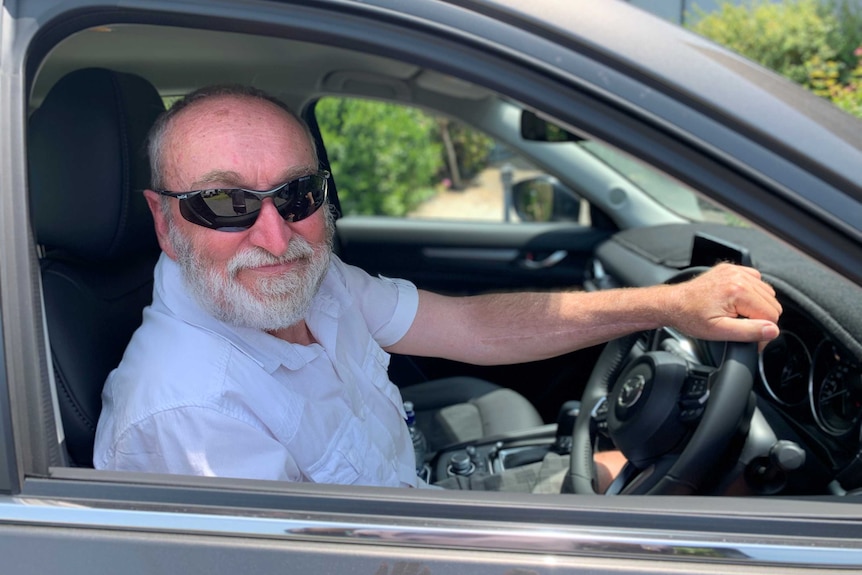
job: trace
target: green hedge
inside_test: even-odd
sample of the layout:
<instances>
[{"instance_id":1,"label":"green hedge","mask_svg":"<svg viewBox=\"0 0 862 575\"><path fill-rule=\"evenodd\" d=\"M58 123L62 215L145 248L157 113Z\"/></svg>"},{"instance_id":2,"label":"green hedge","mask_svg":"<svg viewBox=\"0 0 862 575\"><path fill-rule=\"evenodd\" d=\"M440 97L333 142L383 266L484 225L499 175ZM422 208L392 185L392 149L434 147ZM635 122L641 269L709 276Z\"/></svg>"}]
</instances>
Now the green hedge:
<instances>
[{"instance_id":1,"label":"green hedge","mask_svg":"<svg viewBox=\"0 0 862 575\"><path fill-rule=\"evenodd\" d=\"M444 121L412 107L363 99L327 97L316 103L315 114L326 145L330 163L338 182L339 196L343 212L350 215L375 215L404 216L437 192L441 186L459 187L486 167L493 140L456 122ZM445 153L444 130L451 148L451 154ZM447 159L455 157L456 166L450 166Z\"/></svg>"},{"instance_id":2,"label":"green hedge","mask_svg":"<svg viewBox=\"0 0 862 575\"><path fill-rule=\"evenodd\" d=\"M717 11L710 13L699 12L691 29L795 81L857 116L862 117L862 48L862 14L857 6L846 1L790 0L782 2L754 1L737 5L726 1Z\"/></svg>"},{"instance_id":3,"label":"green hedge","mask_svg":"<svg viewBox=\"0 0 862 575\"><path fill-rule=\"evenodd\" d=\"M414 108L360 99L324 98L315 106L315 113L326 147L332 169L337 178L339 198L344 214L402 216L409 212L434 193L434 182L443 162L442 147L436 139L437 124L434 119Z\"/></svg>"}]
</instances>

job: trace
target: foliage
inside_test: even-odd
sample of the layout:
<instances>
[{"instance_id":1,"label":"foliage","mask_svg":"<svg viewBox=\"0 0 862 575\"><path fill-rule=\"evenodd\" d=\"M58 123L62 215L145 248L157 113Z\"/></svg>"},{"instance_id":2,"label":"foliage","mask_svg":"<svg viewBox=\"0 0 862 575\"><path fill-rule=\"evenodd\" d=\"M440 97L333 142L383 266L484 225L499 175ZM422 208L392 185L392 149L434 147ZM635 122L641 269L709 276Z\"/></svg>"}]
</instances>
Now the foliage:
<instances>
[{"instance_id":1,"label":"foliage","mask_svg":"<svg viewBox=\"0 0 862 575\"><path fill-rule=\"evenodd\" d=\"M827 5L815 0L790 0L778 3L754 0L750 3L736 5L728 2L722 4L718 11L704 15L692 26L693 30L799 83L804 83L807 77L806 62L817 56L822 62L837 59L840 30L837 19Z\"/></svg>"},{"instance_id":2,"label":"foliage","mask_svg":"<svg viewBox=\"0 0 862 575\"><path fill-rule=\"evenodd\" d=\"M355 215L381 215L402 216L409 212L434 193L434 183L443 163L442 147L437 138L437 125L433 118L413 108L375 101L346 98L324 98L317 103L315 113L326 146L331 168L337 181L339 197L344 213Z\"/></svg>"},{"instance_id":3,"label":"foliage","mask_svg":"<svg viewBox=\"0 0 862 575\"><path fill-rule=\"evenodd\" d=\"M737 5L725 2L718 11L711 14L701 14L702 18L691 27L697 32L777 72L802 85L856 116L862 117L862 67L859 62L862 57L862 14L857 6L847 1L789 0L780 3L752 0L752 3Z\"/></svg>"},{"instance_id":4,"label":"foliage","mask_svg":"<svg viewBox=\"0 0 862 575\"><path fill-rule=\"evenodd\" d=\"M833 7L833 13L837 16L840 43L838 47L838 59L843 65L844 70L855 70L859 65L861 55L859 50L862 45L862 8L858 3L854 3L843 0L839 3L834 0L828 4Z\"/></svg>"},{"instance_id":5,"label":"foliage","mask_svg":"<svg viewBox=\"0 0 862 575\"><path fill-rule=\"evenodd\" d=\"M484 134L452 120L441 123L441 129L448 129L456 154L461 178L466 179L471 179L488 165L488 156L494 144L494 140Z\"/></svg>"},{"instance_id":6,"label":"foliage","mask_svg":"<svg viewBox=\"0 0 862 575\"><path fill-rule=\"evenodd\" d=\"M839 107L856 116L862 118L862 47L856 50L857 56L856 66L850 72L846 80L842 81L841 74L842 64L832 60L823 62L815 57L807 63L808 75L806 86L816 94L830 100Z\"/></svg>"}]
</instances>

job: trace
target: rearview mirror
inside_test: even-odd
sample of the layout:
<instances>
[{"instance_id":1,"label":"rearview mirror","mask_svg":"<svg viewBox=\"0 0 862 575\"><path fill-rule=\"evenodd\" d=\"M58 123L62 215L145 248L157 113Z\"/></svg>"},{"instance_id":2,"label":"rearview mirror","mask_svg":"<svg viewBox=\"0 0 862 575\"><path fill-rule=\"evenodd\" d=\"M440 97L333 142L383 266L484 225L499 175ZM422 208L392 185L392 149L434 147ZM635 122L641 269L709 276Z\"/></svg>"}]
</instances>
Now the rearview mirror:
<instances>
[{"instance_id":1,"label":"rearview mirror","mask_svg":"<svg viewBox=\"0 0 862 575\"><path fill-rule=\"evenodd\" d=\"M528 110L521 111L521 137L526 140L530 141L549 142L556 142L579 141L583 139L548 121L543 119L534 113Z\"/></svg>"}]
</instances>

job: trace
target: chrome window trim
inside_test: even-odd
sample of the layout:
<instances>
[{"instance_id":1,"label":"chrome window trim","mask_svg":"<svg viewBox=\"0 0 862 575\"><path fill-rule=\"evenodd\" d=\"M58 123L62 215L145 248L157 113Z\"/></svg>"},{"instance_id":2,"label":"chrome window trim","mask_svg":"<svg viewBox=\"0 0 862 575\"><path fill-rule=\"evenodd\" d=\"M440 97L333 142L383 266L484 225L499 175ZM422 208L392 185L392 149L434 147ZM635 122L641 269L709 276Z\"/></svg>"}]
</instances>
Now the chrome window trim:
<instances>
[{"instance_id":1,"label":"chrome window trim","mask_svg":"<svg viewBox=\"0 0 862 575\"><path fill-rule=\"evenodd\" d=\"M220 536L304 542L376 545L433 549L536 554L554 556L676 561L693 560L715 565L742 565L766 567L795 567L862 568L862 539L840 539L813 536L803 537L674 531L656 529L545 525L534 523L516 525L479 521L381 518L377 521L356 516L257 510L252 515L223 508L185 506L181 513L168 506L138 505L132 510L100 503L53 499L0 496L0 525L34 526Z\"/></svg>"}]
</instances>

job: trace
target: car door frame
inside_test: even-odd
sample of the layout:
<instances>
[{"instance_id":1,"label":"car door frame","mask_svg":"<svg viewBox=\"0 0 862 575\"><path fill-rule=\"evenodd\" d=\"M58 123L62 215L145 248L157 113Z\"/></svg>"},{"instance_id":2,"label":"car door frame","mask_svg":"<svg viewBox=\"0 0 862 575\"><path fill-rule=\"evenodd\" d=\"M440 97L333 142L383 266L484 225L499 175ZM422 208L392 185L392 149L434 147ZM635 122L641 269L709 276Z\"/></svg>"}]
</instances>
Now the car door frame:
<instances>
[{"instance_id":1,"label":"car door frame","mask_svg":"<svg viewBox=\"0 0 862 575\"><path fill-rule=\"evenodd\" d=\"M254 15L229 2L126 0L121 6L84 0L4 2L0 43L0 120L6 128L0 136L0 312L2 316L4 377L0 378L0 531L4 560L22 569L115 572L119 564L129 573L171 569L230 574L242 569L300 569L387 574L398 572L475 573L655 572L694 573L736 570L767 573L781 566L788 574L820 566L862 566L858 506L832 500L795 501L792 511L781 501L726 498L719 506L710 498L565 498L530 495L294 485L220 479L103 472L62 467L50 385L50 367L39 297L38 267L21 190L26 190L25 124L27 93L33 74L51 42L77 28L113 21L169 23L295 35L353 44L356 48L385 52L384 36L392 39L400 54L520 97L573 125L579 120L612 142L630 134L629 151L642 153L692 183L701 185L744 213L756 216L760 206L777 204L778 219L768 229L796 221L802 225L798 246L828 226L828 214L804 215L797 202L776 193L772 185L743 172L693 136L671 133L646 111L638 111L622 97L637 87L587 47L572 45L570 39L513 26L503 8L494 22L451 3L416 0L405 17L389 10L402 4L394 1L355 2L321 1L314 5L256 3ZM843 230L826 229L823 241L834 241L839 251L827 260L854 278L849 264L862 261L860 245ZM583 83L602 73L630 86L615 96ZM468 35L489 30L498 37L498 46L481 46ZM700 110L692 109L693 122L711 123ZM825 243L811 241L810 253L822 253ZM528 56L515 58L515 46L524 46ZM463 4L492 12L483 2ZM645 152L650 135L659 144Z\"/></svg>"}]
</instances>

